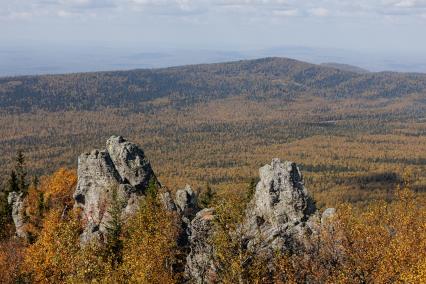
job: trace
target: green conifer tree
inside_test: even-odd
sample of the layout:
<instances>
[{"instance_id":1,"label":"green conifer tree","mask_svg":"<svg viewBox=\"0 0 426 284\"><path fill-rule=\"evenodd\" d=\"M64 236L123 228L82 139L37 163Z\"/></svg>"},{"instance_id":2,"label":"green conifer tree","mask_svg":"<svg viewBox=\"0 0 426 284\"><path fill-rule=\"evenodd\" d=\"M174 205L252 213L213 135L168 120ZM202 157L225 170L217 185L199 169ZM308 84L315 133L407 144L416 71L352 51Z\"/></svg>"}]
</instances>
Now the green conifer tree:
<instances>
[{"instance_id":1,"label":"green conifer tree","mask_svg":"<svg viewBox=\"0 0 426 284\"><path fill-rule=\"evenodd\" d=\"M112 267L117 267L122 261L122 253L123 243L121 237L123 225L123 221L121 215L123 206L123 202L118 195L118 191L116 187L112 188L111 201L108 211L110 218L106 226L107 232L107 243L106 248L107 256L111 263Z\"/></svg>"},{"instance_id":2,"label":"green conifer tree","mask_svg":"<svg viewBox=\"0 0 426 284\"><path fill-rule=\"evenodd\" d=\"M200 200L199 204L201 208L208 208L212 203L215 197L215 193L214 191L208 182L207 182L206 186L206 190L201 193L200 196L199 200Z\"/></svg>"},{"instance_id":3,"label":"green conifer tree","mask_svg":"<svg viewBox=\"0 0 426 284\"><path fill-rule=\"evenodd\" d=\"M25 194L28 190L29 185L27 181L27 171L25 165L25 158L22 151L20 149L17 153L16 160L15 172L16 174L19 191L24 193Z\"/></svg>"},{"instance_id":4,"label":"green conifer tree","mask_svg":"<svg viewBox=\"0 0 426 284\"><path fill-rule=\"evenodd\" d=\"M12 170L10 174L10 175L8 183L7 193L14 192L19 192L20 190L17 174L16 174L15 170Z\"/></svg>"},{"instance_id":5,"label":"green conifer tree","mask_svg":"<svg viewBox=\"0 0 426 284\"><path fill-rule=\"evenodd\" d=\"M157 197L158 191L158 184L156 178L152 177L151 178L149 181L148 186L146 190L146 197L148 198L152 198L154 201Z\"/></svg>"}]
</instances>

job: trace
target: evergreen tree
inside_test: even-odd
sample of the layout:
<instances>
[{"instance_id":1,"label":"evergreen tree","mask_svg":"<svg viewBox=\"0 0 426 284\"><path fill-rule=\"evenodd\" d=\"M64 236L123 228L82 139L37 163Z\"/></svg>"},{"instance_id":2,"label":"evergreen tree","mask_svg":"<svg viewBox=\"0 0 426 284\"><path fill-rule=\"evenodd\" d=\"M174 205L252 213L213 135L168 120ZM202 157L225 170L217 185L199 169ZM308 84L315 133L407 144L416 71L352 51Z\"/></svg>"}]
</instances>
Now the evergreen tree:
<instances>
[{"instance_id":1,"label":"evergreen tree","mask_svg":"<svg viewBox=\"0 0 426 284\"><path fill-rule=\"evenodd\" d=\"M146 196L155 200L157 198L158 190L158 186L156 178L152 177L151 178L149 181L148 186L146 190Z\"/></svg>"},{"instance_id":2,"label":"evergreen tree","mask_svg":"<svg viewBox=\"0 0 426 284\"><path fill-rule=\"evenodd\" d=\"M248 188L246 195L246 202L249 202L252 198L253 197L256 190L256 187L259 180L255 178L252 178L249 183Z\"/></svg>"},{"instance_id":3,"label":"evergreen tree","mask_svg":"<svg viewBox=\"0 0 426 284\"><path fill-rule=\"evenodd\" d=\"M115 186L112 190L110 207L108 211L110 218L108 222L106 227L107 231L107 256L110 260L113 267L117 267L121 263L122 259L122 252L123 244L121 238L123 223L121 216L122 211L123 203L118 194L117 188Z\"/></svg>"},{"instance_id":4,"label":"evergreen tree","mask_svg":"<svg viewBox=\"0 0 426 284\"><path fill-rule=\"evenodd\" d=\"M201 193L200 196L199 201L200 199L200 204L199 204L201 208L208 208L211 204L212 203L214 198L215 198L215 193L209 183L207 182L206 186L206 190Z\"/></svg>"},{"instance_id":5,"label":"evergreen tree","mask_svg":"<svg viewBox=\"0 0 426 284\"><path fill-rule=\"evenodd\" d=\"M19 192L20 190L17 174L16 174L15 170L12 170L10 175L8 183L8 187L7 191L8 193L13 192Z\"/></svg>"},{"instance_id":6,"label":"evergreen tree","mask_svg":"<svg viewBox=\"0 0 426 284\"><path fill-rule=\"evenodd\" d=\"M19 150L17 153L16 160L15 172L16 172L17 179L19 190L20 191L24 193L26 193L28 189L29 185L27 181L27 173L25 165L25 158L22 151Z\"/></svg>"},{"instance_id":7,"label":"evergreen tree","mask_svg":"<svg viewBox=\"0 0 426 284\"><path fill-rule=\"evenodd\" d=\"M32 182L32 187L33 187L37 194L37 207L36 205L37 210L36 214L38 218L42 218L46 207L44 197L44 193L39 188L39 180L37 176L34 176Z\"/></svg>"}]
</instances>

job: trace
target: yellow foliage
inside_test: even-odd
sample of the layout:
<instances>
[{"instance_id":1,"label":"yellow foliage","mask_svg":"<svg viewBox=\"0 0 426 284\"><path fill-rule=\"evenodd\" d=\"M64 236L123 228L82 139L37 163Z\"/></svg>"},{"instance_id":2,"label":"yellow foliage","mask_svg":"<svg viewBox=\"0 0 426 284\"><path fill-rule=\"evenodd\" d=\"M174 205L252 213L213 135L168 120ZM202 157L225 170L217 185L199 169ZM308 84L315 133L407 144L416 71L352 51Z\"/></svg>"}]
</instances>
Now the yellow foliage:
<instances>
[{"instance_id":1,"label":"yellow foliage","mask_svg":"<svg viewBox=\"0 0 426 284\"><path fill-rule=\"evenodd\" d=\"M39 185L31 185L28 191L28 195L26 199L26 215L28 219L26 226L26 230L29 234L30 240L37 238L42 226L43 217L50 209L65 210L72 208L73 201L72 194L75 189L77 178L75 170L70 170L61 168L51 175L42 177Z\"/></svg>"},{"instance_id":2,"label":"yellow foliage","mask_svg":"<svg viewBox=\"0 0 426 284\"><path fill-rule=\"evenodd\" d=\"M220 197L215 207L214 232L210 239L214 248L213 260L217 270L217 279L222 283L266 283L270 277L267 263L265 258L246 249L241 224L245 217L245 212L247 201L247 192L232 191Z\"/></svg>"},{"instance_id":3,"label":"yellow foliage","mask_svg":"<svg viewBox=\"0 0 426 284\"><path fill-rule=\"evenodd\" d=\"M24 271L29 272L33 282L40 283L83 283L97 280L102 281L107 277L111 268L106 260L104 248L99 244L88 244L81 248L79 238L81 231L81 226L80 221L77 217L77 212L71 211L69 215L64 218L60 210L52 209L44 219L43 228L36 243L28 247L25 251L24 266L23 264Z\"/></svg>"},{"instance_id":4,"label":"yellow foliage","mask_svg":"<svg viewBox=\"0 0 426 284\"><path fill-rule=\"evenodd\" d=\"M72 219L67 222L61 219L61 211L57 210L52 210L45 218L43 224L43 228L36 243L27 248L25 254L24 266L27 271L31 273L35 282L42 283L57 283L62 282L75 273L75 257L78 253L79 248L78 239L80 228L78 221L76 219Z\"/></svg>"},{"instance_id":5,"label":"yellow foliage","mask_svg":"<svg viewBox=\"0 0 426 284\"><path fill-rule=\"evenodd\" d=\"M179 276L173 272L173 266L177 264L179 253L176 242L179 231L176 224L176 216L162 207L159 202L151 197L147 197L141 205L139 212L130 220L126 230L128 235L124 238L123 263L120 269L123 274L124 279L128 279L130 283L175 283Z\"/></svg>"}]
</instances>

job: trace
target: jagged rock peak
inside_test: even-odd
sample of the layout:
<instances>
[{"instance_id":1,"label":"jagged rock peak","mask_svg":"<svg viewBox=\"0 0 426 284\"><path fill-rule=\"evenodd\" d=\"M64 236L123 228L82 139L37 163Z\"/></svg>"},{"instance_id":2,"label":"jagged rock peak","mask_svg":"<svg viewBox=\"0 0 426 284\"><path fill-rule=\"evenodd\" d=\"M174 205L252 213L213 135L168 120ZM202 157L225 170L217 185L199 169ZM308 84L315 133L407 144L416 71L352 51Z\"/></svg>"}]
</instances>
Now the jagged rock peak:
<instances>
[{"instance_id":1,"label":"jagged rock peak","mask_svg":"<svg viewBox=\"0 0 426 284\"><path fill-rule=\"evenodd\" d=\"M121 178L122 183L127 183L138 189L143 189L148 185L149 179L153 176L153 172L151 166L144 153L136 144L126 141L122 136L112 136L107 140L106 147L114 166Z\"/></svg>"},{"instance_id":2,"label":"jagged rock peak","mask_svg":"<svg viewBox=\"0 0 426 284\"><path fill-rule=\"evenodd\" d=\"M307 222L316 210L315 205L304 186L302 174L295 163L288 161L282 162L275 157L270 165L265 165L259 169L260 182L258 182L254 196L247 208L246 218L243 228L243 233L246 237L248 241L248 246L257 250L267 250L270 254L274 250L292 250L297 244L305 242L306 235L310 234L310 230Z\"/></svg>"},{"instance_id":3,"label":"jagged rock peak","mask_svg":"<svg viewBox=\"0 0 426 284\"><path fill-rule=\"evenodd\" d=\"M256 186L256 190L252 199L247 206L245 219L239 228L234 232L235 236L242 236L247 247L253 254L260 254L265 257L272 259L277 251L285 252L292 252L308 244L312 234L311 223L315 223L315 205L304 186L302 175L295 163L287 161L282 162L278 159L273 159L271 164L265 165L259 169L260 180ZM191 251L187 258L186 273L188 278L195 283L214 283L215 265L213 258L214 247L207 240L213 232L214 209L205 209L197 213L190 226L189 242Z\"/></svg>"},{"instance_id":4,"label":"jagged rock peak","mask_svg":"<svg viewBox=\"0 0 426 284\"><path fill-rule=\"evenodd\" d=\"M107 140L106 150L94 150L89 153L82 154L78 159L78 181L76 190L74 194L75 206L82 208L83 217L86 221L86 226L82 236L82 242L86 242L94 239L102 239L105 237L106 227L110 219L108 211L112 203L111 196L113 190L117 190L117 196L123 207L122 211L124 216L134 213L137 209L139 203L150 180L157 180L149 162L144 153L136 144L126 141L122 136L113 136Z\"/></svg>"},{"instance_id":5,"label":"jagged rock peak","mask_svg":"<svg viewBox=\"0 0 426 284\"><path fill-rule=\"evenodd\" d=\"M270 165L265 165L259 169L260 182L257 185L253 200L253 207L250 211L254 213L270 224L276 226L289 222L296 223L306 220L308 216L315 212L315 206L306 189L303 182L303 177L299 169L295 163L290 161L281 162L279 158L274 158Z\"/></svg>"}]
</instances>

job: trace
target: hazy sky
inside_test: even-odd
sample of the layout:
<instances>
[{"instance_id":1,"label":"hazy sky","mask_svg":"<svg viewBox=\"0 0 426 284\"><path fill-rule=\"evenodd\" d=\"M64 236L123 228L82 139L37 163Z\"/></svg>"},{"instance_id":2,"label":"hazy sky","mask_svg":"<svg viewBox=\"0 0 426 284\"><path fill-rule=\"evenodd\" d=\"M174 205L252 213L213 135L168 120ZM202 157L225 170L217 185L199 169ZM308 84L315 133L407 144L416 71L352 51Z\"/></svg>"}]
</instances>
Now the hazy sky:
<instances>
[{"instance_id":1,"label":"hazy sky","mask_svg":"<svg viewBox=\"0 0 426 284\"><path fill-rule=\"evenodd\" d=\"M426 0L0 0L0 76L11 75L159 67L187 64L217 62L269 56L289 57L315 63L332 61L357 65L374 71L387 70L419 72L426 72Z\"/></svg>"},{"instance_id":2,"label":"hazy sky","mask_svg":"<svg viewBox=\"0 0 426 284\"><path fill-rule=\"evenodd\" d=\"M282 45L291 45L408 52L423 52L426 48L426 0L256 0L0 0L0 43L36 42L67 43L112 42L123 45L140 44L155 47L168 45L187 48L220 48L227 49L264 48Z\"/></svg>"}]
</instances>

